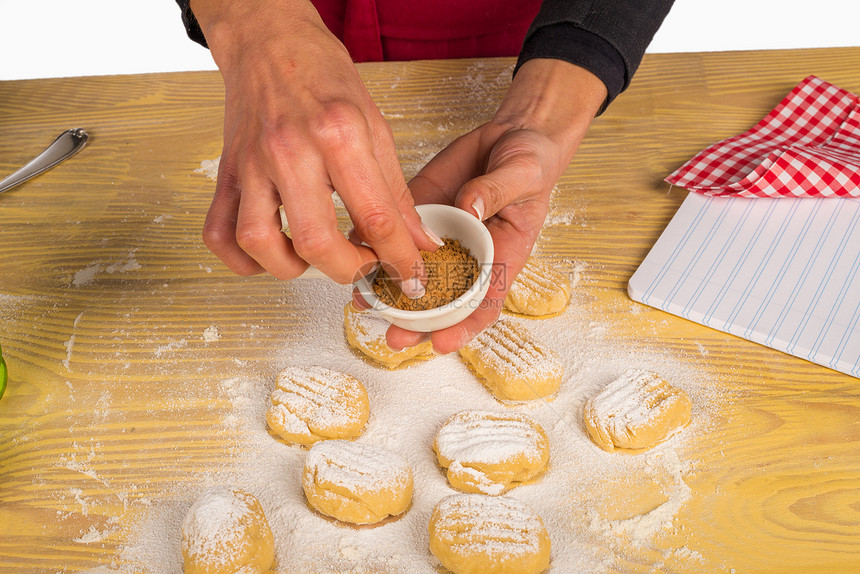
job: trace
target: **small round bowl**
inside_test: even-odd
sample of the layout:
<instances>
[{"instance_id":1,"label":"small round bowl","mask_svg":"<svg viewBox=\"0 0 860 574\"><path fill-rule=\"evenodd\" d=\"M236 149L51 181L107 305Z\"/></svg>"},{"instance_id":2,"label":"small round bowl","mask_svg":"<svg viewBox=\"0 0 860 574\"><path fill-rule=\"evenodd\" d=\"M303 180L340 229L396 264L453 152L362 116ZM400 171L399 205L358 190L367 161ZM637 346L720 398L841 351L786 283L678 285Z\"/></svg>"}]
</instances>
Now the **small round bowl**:
<instances>
[{"instance_id":1,"label":"small round bowl","mask_svg":"<svg viewBox=\"0 0 860 574\"><path fill-rule=\"evenodd\" d=\"M491 236L485 225L474 216L458 208L449 205L435 204L416 205L417 211L426 225L440 236L458 240L477 260L480 270L477 280L465 293L450 303L433 309L414 311L396 309L380 301L373 290L372 285L376 271L356 281L355 285L363 298L382 316L391 323L408 330L420 332L432 332L452 326L463 320L479 307L489 289L494 255L494 248Z\"/></svg>"}]
</instances>

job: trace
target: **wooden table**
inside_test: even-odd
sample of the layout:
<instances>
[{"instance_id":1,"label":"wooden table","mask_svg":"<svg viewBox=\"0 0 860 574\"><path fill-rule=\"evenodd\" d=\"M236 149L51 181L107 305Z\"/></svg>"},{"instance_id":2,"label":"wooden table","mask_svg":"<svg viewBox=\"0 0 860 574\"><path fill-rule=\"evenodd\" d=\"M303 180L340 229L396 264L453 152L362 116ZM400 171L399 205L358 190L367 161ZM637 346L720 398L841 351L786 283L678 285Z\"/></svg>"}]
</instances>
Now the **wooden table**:
<instances>
[{"instance_id":1,"label":"wooden table","mask_svg":"<svg viewBox=\"0 0 860 574\"><path fill-rule=\"evenodd\" d=\"M242 481L248 421L261 412L259 388L294 357L309 358L303 344L319 345L317 361L360 365L341 341L301 340L316 331L339 334L340 308L347 292L323 282L301 284L232 276L202 244L199 232L215 183L194 169L220 155L223 89L216 72L0 82L0 173L9 173L67 128L83 126L92 134L88 147L75 158L0 197L0 339L11 377L0 409L0 572L146 571L133 553L148 545L153 572L179 569L177 523L197 488L228 475ZM552 334L562 320L581 330L553 346L612 345L670 359L702 376L692 388L698 418L708 423L677 447L688 491L664 528L645 544L611 543L611 525L658 507L669 495L654 499L653 485L627 484L614 507L606 503L621 487L603 478L592 493L574 493L570 521L550 519L552 532L567 532L554 541L554 572L568 572L563 559L573 543L583 545L585 570L648 572L860 572L860 380L631 302L625 285L687 193L661 182L666 175L706 145L748 129L809 73L860 94L860 48L648 55L629 89L600 117L557 187L549 225L541 236L538 254L579 275L570 311L563 317L538 323L537 331ZM360 72L393 128L407 177L450 140L489 118L504 92L513 62L507 59L361 64ZM374 558L373 543L332 558L374 571L409 571L394 559ZM357 533L319 520L336 536L386 537L387 527ZM300 453L271 439L282 460L300 461ZM396 439L396 429L373 429L366 440ZM554 407L581 404L572 391L555 400ZM424 547L416 549L430 571L436 564ZM417 482L443 488L442 476ZM427 513L426 501L417 499L412 512ZM416 464L429 464L430 454L416 453ZM299 571L285 558L279 572ZM298 486L288 485L283 492L300 497ZM421 516L414 528L421 543ZM285 469L285 481L299 471Z\"/></svg>"}]
</instances>

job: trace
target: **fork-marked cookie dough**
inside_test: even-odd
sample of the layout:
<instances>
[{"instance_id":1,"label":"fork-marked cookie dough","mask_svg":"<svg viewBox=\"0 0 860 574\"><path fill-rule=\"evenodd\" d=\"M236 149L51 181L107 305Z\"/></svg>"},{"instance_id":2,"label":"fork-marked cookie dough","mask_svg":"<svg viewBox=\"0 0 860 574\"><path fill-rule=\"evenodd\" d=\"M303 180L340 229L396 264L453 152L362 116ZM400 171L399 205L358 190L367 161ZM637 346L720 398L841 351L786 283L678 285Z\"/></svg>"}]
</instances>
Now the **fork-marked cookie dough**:
<instances>
[{"instance_id":1,"label":"fork-marked cookie dough","mask_svg":"<svg viewBox=\"0 0 860 574\"><path fill-rule=\"evenodd\" d=\"M447 478L452 487L462 491L492 495L499 495L543 472L549 460L549 443L544 430L532 419L520 413L469 410L460 412L449 418L437 433L433 447L440 465L447 470Z\"/></svg>"},{"instance_id":2,"label":"fork-marked cookie dough","mask_svg":"<svg viewBox=\"0 0 860 574\"><path fill-rule=\"evenodd\" d=\"M504 497L494 497L477 494L463 494L448 496L438 503L432 514L428 528L430 537L430 549L444 567L456 574L538 574L548 568L551 548L550 538L541 518L528 506L518 501Z\"/></svg>"},{"instance_id":3,"label":"fork-marked cookie dough","mask_svg":"<svg viewBox=\"0 0 860 574\"><path fill-rule=\"evenodd\" d=\"M406 511L411 502L413 486L412 472L406 460L400 455L380 448L344 440L330 440L316 443L307 453L303 475L303 489L310 505L321 513L341 521L361 525L376 523L390 516L397 516Z\"/></svg>"},{"instance_id":4,"label":"fork-marked cookie dough","mask_svg":"<svg viewBox=\"0 0 860 574\"><path fill-rule=\"evenodd\" d=\"M460 351L460 355L471 367L495 397L501 400L522 401L538 399L554 394L560 386L564 369L556 354L538 343L530 332L523 326L510 319L500 318L496 323L482 332Z\"/></svg>"},{"instance_id":5,"label":"fork-marked cookie dough","mask_svg":"<svg viewBox=\"0 0 860 574\"><path fill-rule=\"evenodd\" d=\"M586 430L597 446L608 451L619 449L638 451L653 447L690 422L692 405L686 393L672 386L655 373L631 369L612 382L585 404L583 414Z\"/></svg>"},{"instance_id":6,"label":"fork-marked cookie dough","mask_svg":"<svg viewBox=\"0 0 860 574\"><path fill-rule=\"evenodd\" d=\"M350 375L319 366L301 367L292 366L282 370L278 375L276 388L271 397L272 404L265 415L269 427L286 441L296 444L309 445L320 440L336 438L349 439L357 437L366 425L369 415L368 395L362 383Z\"/></svg>"},{"instance_id":7,"label":"fork-marked cookie dough","mask_svg":"<svg viewBox=\"0 0 860 574\"><path fill-rule=\"evenodd\" d=\"M569 278L542 261L533 257L528 259L525 265L513 282L510 290L504 302L505 309L518 313L531 316L543 316L561 312L567 305L571 295L571 286Z\"/></svg>"},{"instance_id":8,"label":"fork-marked cookie dough","mask_svg":"<svg viewBox=\"0 0 860 574\"><path fill-rule=\"evenodd\" d=\"M373 310L360 310L350 302L344 307L344 330L348 344L362 353L376 363L387 368L394 369L410 359L421 359L430 358L433 354L432 343L428 340L413 347L409 347L396 351L387 346L385 335L390 323Z\"/></svg>"}]
</instances>

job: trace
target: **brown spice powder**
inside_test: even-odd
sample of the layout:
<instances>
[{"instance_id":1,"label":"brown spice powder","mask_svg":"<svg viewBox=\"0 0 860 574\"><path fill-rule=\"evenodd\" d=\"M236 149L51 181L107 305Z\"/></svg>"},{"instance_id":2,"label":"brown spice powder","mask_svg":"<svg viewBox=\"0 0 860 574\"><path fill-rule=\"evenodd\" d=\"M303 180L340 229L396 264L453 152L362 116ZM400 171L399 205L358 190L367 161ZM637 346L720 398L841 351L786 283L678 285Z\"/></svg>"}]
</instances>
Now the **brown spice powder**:
<instances>
[{"instance_id":1,"label":"brown spice powder","mask_svg":"<svg viewBox=\"0 0 860 574\"><path fill-rule=\"evenodd\" d=\"M445 244L433 252L421 251L428 278L425 295L417 299L410 299L404 295L396 282L395 283L383 268L377 274L372 285L374 292L382 302L397 309L415 311L436 308L451 302L467 291L477 279L479 274L479 263L460 242L446 237L442 239Z\"/></svg>"}]
</instances>

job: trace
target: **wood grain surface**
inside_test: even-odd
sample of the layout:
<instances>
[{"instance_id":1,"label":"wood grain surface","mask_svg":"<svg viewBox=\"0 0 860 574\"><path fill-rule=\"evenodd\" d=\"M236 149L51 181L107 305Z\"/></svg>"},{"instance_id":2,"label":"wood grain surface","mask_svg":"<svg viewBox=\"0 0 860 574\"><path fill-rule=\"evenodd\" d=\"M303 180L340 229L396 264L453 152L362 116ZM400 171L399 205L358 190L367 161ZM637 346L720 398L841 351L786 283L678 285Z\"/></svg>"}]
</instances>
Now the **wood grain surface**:
<instances>
[{"instance_id":1,"label":"wood grain surface","mask_svg":"<svg viewBox=\"0 0 860 574\"><path fill-rule=\"evenodd\" d=\"M302 326L314 321L294 288L269 277L240 278L230 273L203 245L199 234L215 183L193 171L220 153L223 89L217 73L201 72L0 82L0 173L12 172L67 128L82 126L92 134L87 148L72 160L0 196L0 341L10 371L9 387L0 402L0 572L124 571L121 549L172 483L193 482L195 474L232 464L238 429L218 424L232 409L223 395L182 391L239 369L271 375L271 358ZM647 55L629 89L597 120L553 196L553 213L574 214L543 231L538 253L550 259L585 263L573 302L609 325L614 340L657 352L672 352L713 377L705 383L722 398L709 432L687 446L689 499L652 545L593 549L605 556L596 572L860 572L860 380L629 301L625 285L687 193L664 184L663 178L706 145L749 129L809 73L860 94L860 48L811 50ZM361 75L392 127L407 179L449 141L490 118L509 82L513 61L506 59L360 64ZM216 315L220 338L215 345L201 337ZM625 504L643 505L648 492L634 489Z\"/></svg>"}]
</instances>

